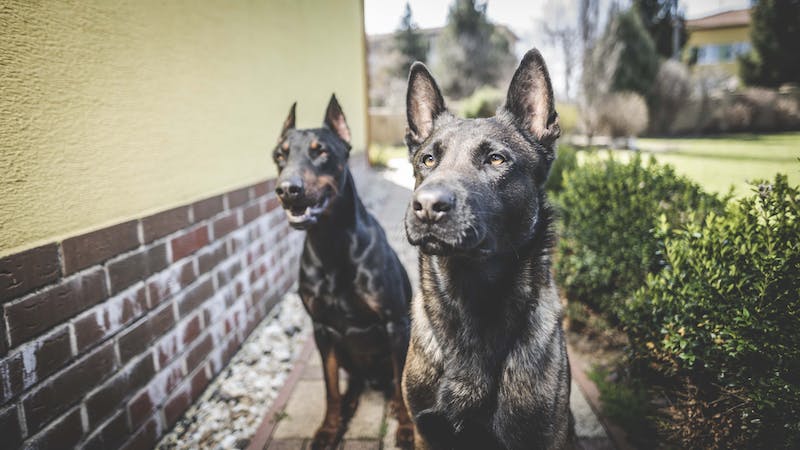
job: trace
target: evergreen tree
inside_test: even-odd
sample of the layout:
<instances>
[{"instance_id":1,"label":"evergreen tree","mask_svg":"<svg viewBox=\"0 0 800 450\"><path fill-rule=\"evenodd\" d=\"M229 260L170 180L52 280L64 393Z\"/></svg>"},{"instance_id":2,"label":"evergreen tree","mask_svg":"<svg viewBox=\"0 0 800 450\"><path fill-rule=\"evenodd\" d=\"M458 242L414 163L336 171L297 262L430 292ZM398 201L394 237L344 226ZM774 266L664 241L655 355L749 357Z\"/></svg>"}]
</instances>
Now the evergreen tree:
<instances>
[{"instance_id":1,"label":"evergreen tree","mask_svg":"<svg viewBox=\"0 0 800 450\"><path fill-rule=\"evenodd\" d=\"M678 50L683 48L688 38L685 20L682 13L678 12L674 17L671 5L673 0L634 0L634 6L644 26L654 41L658 54L665 58L671 58L673 55L673 18L677 20L679 29Z\"/></svg>"},{"instance_id":2,"label":"evergreen tree","mask_svg":"<svg viewBox=\"0 0 800 450\"><path fill-rule=\"evenodd\" d=\"M751 40L753 48L751 52L740 59L740 76L746 84L773 87L789 82L800 83L800 0L759 0L752 12L751 23Z\"/></svg>"},{"instance_id":3,"label":"evergreen tree","mask_svg":"<svg viewBox=\"0 0 800 450\"><path fill-rule=\"evenodd\" d=\"M613 79L612 91L633 91L647 98L659 67L659 61L654 42L643 25L636 10L631 9L616 16L613 20L616 25L609 28L616 34L616 41L622 45L621 51Z\"/></svg>"},{"instance_id":4,"label":"evergreen tree","mask_svg":"<svg viewBox=\"0 0 800 450\"><path fill-rule=\"evenodd\" d=\"M395 46L402 56L398 69L398 74L402 77L406 77L413 62L418 61L426 62L429 45L427 39L419 32L418 27L413 20L410 4L406 3L404 15L401 21L400 27L395 36Z\"/></svg>"},{"instance_id":5,"label":"evergreen tree","mask_svg":"<svg viewBox=\"0 0 800 450\"><path fill-rule=\"evenodd\" d=\"M486 3L473 0L455 0L449 11L447 23L437 44L437 48L441 56L439 61L440 67L441 86L446 94L458 98L469 95L482 85L496 85L513 71L516 59L512 53L511 43L506 35L486 18Z\"/></svg>"}]
</instances>

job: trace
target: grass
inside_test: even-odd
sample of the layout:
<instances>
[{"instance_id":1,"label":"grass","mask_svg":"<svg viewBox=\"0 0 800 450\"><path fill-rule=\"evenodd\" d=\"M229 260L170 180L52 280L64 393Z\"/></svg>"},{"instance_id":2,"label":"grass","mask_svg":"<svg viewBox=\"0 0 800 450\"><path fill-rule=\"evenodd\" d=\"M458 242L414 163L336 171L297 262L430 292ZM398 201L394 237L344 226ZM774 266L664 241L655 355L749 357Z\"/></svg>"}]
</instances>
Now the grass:
<instances>
[{"instance_id":1,"label":"grass","mask_svg":"<svg viewBox=\"0 0 800 450\"><path fill-rule=\"evenodd\" d=\"M639 145L642 151L653 156L660 162L673 165L677 171L693 179L710 191L725 193L733 186L735 196L740 196L749 193L751 188L747 181L760 179L771 180L779 172L786 174L791 184L800 184L800 132L756 135L752 134L735 134L701 138L679 139L639 139Z\"/></svg>"},{"instance_id":2,"label":"grass","mask_svg":"<svg viewBox=\"0 0 800 450\"><path fill-rule=\"evenodd\" d=\"M396 146L372 144L369 149L369 160L374 166L381 167L386 167L389 160L397 158L401 158L405 159L408 158L408 149L404 146Z\"/></svg>"}]
</instances>

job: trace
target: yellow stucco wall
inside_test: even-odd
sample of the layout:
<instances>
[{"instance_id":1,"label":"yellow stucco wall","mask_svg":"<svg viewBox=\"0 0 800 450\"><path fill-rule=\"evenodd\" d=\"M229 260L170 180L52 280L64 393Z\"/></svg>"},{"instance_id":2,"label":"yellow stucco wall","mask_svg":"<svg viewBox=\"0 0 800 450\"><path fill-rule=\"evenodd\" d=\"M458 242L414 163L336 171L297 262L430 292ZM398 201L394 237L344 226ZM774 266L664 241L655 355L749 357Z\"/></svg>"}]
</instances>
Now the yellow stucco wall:
<instances>
[{"instance_id":1,"label":"yellow stucco wall","mask_svg":"<svg viewBox=\"0 0 800 450\"><path fill-rule=\"evenodd\" d=\"M712 44L727 44L743 42L750 42L750 26L742 26L736 27L690 31L688 39L684 49L684 59L688 59L690 53L692 48ZM695 66L693 70L722 70L733 75L738 74L738 62L734 61L730 62L723 62L715 64L700 66Z\"/></svg>"},{"instance_id":2,"label":"yellow stucco wall","mask_svg":"<svg viewBox=\"0 0 800 450\"><path fill-rule=\"evenodd\" d=\"M5 0L0 7L0 256L182 204L262 180L275 174L269 154L291 102L298 100L298 127L319 126L331 91L337 93L351 127L355 150L365 147L366 106L363 43L363 12L361 0L265 0L261 1L141 0L65 0L51 1Z\"/></svg>"}]
</instances>

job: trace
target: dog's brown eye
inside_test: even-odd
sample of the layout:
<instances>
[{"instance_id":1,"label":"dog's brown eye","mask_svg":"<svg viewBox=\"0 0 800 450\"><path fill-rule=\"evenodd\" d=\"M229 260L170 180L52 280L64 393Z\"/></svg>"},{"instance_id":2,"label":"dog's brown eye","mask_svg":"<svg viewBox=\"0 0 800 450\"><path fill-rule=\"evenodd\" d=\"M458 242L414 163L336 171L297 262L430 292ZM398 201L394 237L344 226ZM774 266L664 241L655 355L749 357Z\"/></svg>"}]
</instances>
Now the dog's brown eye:
<instances>
[{"instance_id":1,"label":"dog's brown eye","mask_svg":"<svg viewBox=\"0 0 800 450\"><path fill-rule=\"evenodd\" d=\"M503 164L506 160L502 155L498 154L493 154L489 156L488 161L491 165L496 166Z\"/></svg>"},{"instance_id":2,"label":"dog's brown eye","mask_svg":"<svg viewBox=\"0 0 800 450\"><path fill-rule=\"evenodd\" d=\"M434 157L433 156L428 154L423 156L422 159L423 164L427 167L433 167L435 163L436 162Z\"/></svg>"}]
</instances>

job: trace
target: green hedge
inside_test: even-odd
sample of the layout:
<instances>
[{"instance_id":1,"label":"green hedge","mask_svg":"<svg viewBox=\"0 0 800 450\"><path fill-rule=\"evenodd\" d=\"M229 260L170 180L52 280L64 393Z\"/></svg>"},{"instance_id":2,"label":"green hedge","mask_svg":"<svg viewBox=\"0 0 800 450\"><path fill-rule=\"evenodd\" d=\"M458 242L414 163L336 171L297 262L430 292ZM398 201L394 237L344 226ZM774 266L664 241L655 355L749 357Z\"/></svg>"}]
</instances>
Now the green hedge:
<instances>
[{"instance_id":1,"label":"green hedge","mask_svg":"<svg viewBox=\"0 0 800 450\"><path fill-rule=\"evenodd\" d=\"M637 292L621 316L631 341L631 350L642 366L652 368L678 386L680 403L676 407L685 414L672 425L683 447L702 448L800 448L800 190L789 186L785 176L777 176L774 183L760 185L750 197L731 203L723 216L710 214L700 223L688 221L681 228L662 215L656 234L662 241L658 248L666 264L665 270L647 276L646 286Z\"/></svg>"},{"instance_id":2,"label":"green hedge","mask_svg":"<svg viewBox=\"0 0 800 450\"><path fill-rule=\"evenodd\" d=\"M562 219L562 230L556 261L556 276L568 299L585 302L616 321L625 302L645 281L647 274L656 272L665 264L659 252L658 242L652 232L661 213L667 216L671 225L679 226L704 217L708 211L721 211L725 202L716 196L704 192L696 183L676 174L671 166L658 164L652 158L645 164L638 153L626 163L611 158L603 159L596 156L574 169L564 174L563 191L554 197Z\"/></svg>"}]
</instances>

